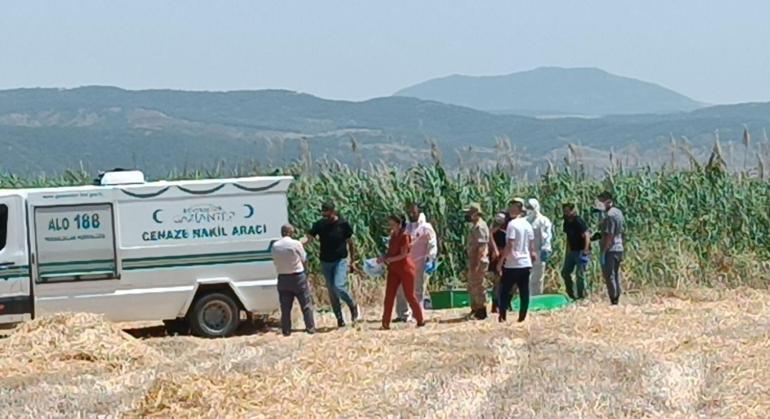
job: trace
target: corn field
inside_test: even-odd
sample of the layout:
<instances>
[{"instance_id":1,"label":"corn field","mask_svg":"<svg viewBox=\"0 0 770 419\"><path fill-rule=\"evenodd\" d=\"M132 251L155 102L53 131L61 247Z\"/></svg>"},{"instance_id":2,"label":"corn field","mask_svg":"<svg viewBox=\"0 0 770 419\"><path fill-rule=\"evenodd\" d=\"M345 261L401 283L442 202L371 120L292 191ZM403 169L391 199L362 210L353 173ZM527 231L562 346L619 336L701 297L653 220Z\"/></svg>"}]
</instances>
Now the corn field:
<instances>
[{"instance_id":1,"label":"corn field","mask_svg":"<svg viewBox=\"0 0 770 419\"><path fill-rule=\"evenodd\" d=\"M623 266L625 288L637 288L649 286L678 287L698 285L717 286L749 285L767 287L770 262L770 184L762 180L729 174L717 166L694 166L690 170L670 172L647 170L625 172L621 169L607 172L604 179L589 178L575 168L552 169L535 181L521 181L507 169L447 171L439 164L396 170L383 165L356 170L338 163L301 164L272 171L268 174L290 174L296 178L289 192L290 220L300 231L309 228L320 216L320 206L323 201L333 201L355 230L359 266L364 258L375 257L384 251L382 238L386 236L387 216L392 213L404 214L407 202L419 202L439 235L439 257L442 264L430 282L433 289L463 285L465 264L464 240L467 229L461 209L470 202L481 202L490 224L493 213L503 211L511 197L537 198L541 203L543 213L553 221L556 237L546 287L557 292L561 284L558 275L563 257L564 235L561 230L561 203L574 202L585 221L595 229L599 221L589 210L599 191L609 190L614 193L617 205L626 215L626 258ZM5 188L58 186L90 183L90 177L82 171L72 171L55 178L24 179L13 176L0 178L0 185ZM195 178L229 176L234 174L197 172L173 177ZM311 247L312 270L318 272L316 247ZM598 285L598 267L593 262L594 286Z\"/></svg>"},{"instance_id":2,"label":"corn field","mask_svg":"<svg viewBox=\"0 0 770 419\"><path fill-rule=\"evenodd\" d=\"M490 223L494 213L504 210L512 197L537 198L541 203L543 213L553 221L556 235L549 279L552 290L559 287L558 273L564 253L561 206L565 202L574 202L585 221L595 229L599 219L589 211L598 193L605 189L614 192L616 202L626 215L626 260L624 267L627 287L703 285L766 285L768 260L770 256L770 185L763 181L732 176L718 169L704 168L668 173L647 170L633 173L608 173L604 180L589 179L566 168L548 173L535 182L521 182L504 170L467 170L450 174L440 166L421 166L405 171L396 171L383 167L355 171L338 164L330 164L315 175L295 174L297 181L290 193L290 212L294 225L308 227L319 215L318 208L323 200L335 202L343 215L354 226L360 257L373 257L383 251L380 238L386 235L386 218L389 213L403 213L406 202L421 202L439 237L441 267L432 283L435 288L462 283L465 264L464 239L467 229L461 209L470 202L480 202Z\"/></svg>"}]
</instances>

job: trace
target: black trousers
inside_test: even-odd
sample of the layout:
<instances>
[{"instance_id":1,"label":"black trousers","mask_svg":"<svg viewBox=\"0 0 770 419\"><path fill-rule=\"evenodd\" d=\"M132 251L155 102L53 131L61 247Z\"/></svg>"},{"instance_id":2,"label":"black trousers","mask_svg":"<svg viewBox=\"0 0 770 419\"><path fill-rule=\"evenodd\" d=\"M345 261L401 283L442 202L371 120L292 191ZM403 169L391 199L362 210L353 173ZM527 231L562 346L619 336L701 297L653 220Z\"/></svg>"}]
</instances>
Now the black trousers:
<instances>
[{"instance_id":1,"label":"black trousers","mask_svg":"<svg viewBox=\"0 0 770 419\"><path fill-rule=\"evenodd\" d=\"M306 275L302 273L287 275L279 275L277 285L281 310L281 327L283 335L290 335L292 327L291 311L295 297L299 302L303 314L305 326L308 332L313 333L315 329L312 300L310 289Z\"/></svg>"},{"instance_id":2,"label":"black trousers","mask_svg":"<svg viewBox=\"0 0 770 419\"><path fill-rule=\"evenodd\" d=\"M529 293L529 280L531 268L504 268L501 280L500 289L498 297L499 304L498 309L500 320L507 320L507 312L510 307L512 298L512 292L514 285L518 287L520 299L519 317L518 321L520 322L525 320L527 314L530 296Z\"/></svg>"}]
</instances>

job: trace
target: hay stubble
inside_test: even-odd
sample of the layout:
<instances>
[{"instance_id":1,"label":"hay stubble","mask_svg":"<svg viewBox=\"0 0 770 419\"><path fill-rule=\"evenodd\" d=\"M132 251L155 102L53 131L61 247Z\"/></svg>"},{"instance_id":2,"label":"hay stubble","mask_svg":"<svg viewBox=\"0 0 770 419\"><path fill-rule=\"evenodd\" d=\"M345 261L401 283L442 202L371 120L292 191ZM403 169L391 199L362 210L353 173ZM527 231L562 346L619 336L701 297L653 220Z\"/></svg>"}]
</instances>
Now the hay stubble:
<instances>
[{"instance_id":1,"label":"hay stubble","mask_svg":"<svg viewBox=\"0 0 770 419\"><path fill-rule=\"evenodd\" d=\"M308 336L298 332L289 340L272 333L218 340L203 340L187 337L134 339L93 315L67 315L30 323L0 342L4 355L0 372L0 409L12 416L61 416L84 415L246 417L671 417L726 416L763 417L770 406L770 293L742 288L738 291L646 294L627 299L621 307L609 307L601 300L551 313L534 313L524 325L483 322L444 322L460 316L459 312L431 312L432 322L423 330L403 325L389 331L376 331L376 320L350 329ZM318 321L322 327L334 321L326 316Z\"/></svg>"}]
</instances>

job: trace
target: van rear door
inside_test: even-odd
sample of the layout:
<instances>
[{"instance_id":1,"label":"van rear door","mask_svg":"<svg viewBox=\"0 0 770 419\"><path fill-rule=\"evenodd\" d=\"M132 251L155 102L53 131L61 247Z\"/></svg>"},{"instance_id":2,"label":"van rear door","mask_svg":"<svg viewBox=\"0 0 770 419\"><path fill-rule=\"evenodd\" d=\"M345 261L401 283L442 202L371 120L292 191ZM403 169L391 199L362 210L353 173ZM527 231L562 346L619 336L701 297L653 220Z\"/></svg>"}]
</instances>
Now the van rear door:
<instances>
[{"instance_id":1,"label":"van rear door","mask_svg":"<svg viewBox=\"0 0 770 419\"><path fill-rule=\"evenodd\" d=\"M24 197L17 194L0 194L0 323L14 323L31 318L33 311L33 297L31 293L31 288L25 203Z\"/></svg>"}]
</instances>

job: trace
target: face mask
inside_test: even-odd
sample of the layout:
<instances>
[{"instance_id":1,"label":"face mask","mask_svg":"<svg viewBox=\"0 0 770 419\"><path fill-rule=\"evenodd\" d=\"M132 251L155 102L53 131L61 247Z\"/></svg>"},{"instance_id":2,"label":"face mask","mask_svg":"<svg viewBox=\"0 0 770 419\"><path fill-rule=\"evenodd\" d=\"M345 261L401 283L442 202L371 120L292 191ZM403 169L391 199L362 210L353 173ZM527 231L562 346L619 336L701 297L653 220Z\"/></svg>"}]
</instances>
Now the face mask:
<instances>
[{"instance_id":1,"label":"face mask","mask_svg":"<svg viewBox=\"0 0 770 419\"><path fill-rule=\"evenodd\" d=\"M602 202L597 200L596 202L595 200L594 208L599 211L601 212L605 212L607 210L606 205Z\"/></svg>"},{"instance_id":2,"label":"face mask","mask_svg":"<svg viewBox=\"0 0 770 419\"><path fill-rule=\"evenodd\" d=\"M527 212L526 213L527 217L532 218L534 218L535 214L535 211L530 209L529 209L525 211Z\"/></svg>"}]
</instances>

